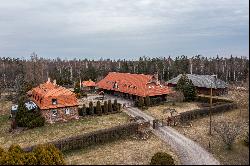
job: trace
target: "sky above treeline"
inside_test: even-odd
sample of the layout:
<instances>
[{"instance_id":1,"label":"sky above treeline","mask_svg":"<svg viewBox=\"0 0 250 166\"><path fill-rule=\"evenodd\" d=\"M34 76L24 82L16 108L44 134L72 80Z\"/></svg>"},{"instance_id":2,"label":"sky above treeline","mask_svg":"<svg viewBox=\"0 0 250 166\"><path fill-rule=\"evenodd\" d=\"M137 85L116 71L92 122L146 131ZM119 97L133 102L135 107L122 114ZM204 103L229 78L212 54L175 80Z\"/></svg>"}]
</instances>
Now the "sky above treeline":
<instances>
[{"instance_id":1,"label":"sky above treeline","mask_svg":"<svg viewBox=\"0 0 250 166\"><path fill-rule=\"evenodd\" d=\"M141 56L154 57L173 57L184 55L191 57L199 54L209 57L215 57L217 54L222 57L239 56L249 56L249 0L35 0L0 0L0 57L29 58L32 52L36 52L40 57L49 58L59 57L63 59L85 58L92 59L100 59L101 57L105 59L137 59Z\"/></svg>"}]
</instances>

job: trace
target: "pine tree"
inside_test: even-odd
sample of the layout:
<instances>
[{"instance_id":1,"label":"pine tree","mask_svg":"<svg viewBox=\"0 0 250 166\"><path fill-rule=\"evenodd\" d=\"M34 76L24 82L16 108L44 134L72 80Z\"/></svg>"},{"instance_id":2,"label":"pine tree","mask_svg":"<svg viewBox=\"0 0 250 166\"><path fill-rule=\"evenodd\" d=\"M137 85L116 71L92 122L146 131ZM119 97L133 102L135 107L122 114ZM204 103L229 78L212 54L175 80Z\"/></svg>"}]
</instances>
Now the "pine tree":
<instances>
[{"instance_id":1,"label":"pine tree","mask_svg":"<svg viewBox=\"0 0 250 166\"><path fill-rule=\"evenodd\" d=\"M108 100L108 112L113 112L113 110L111 100Z\"/></svg>"},{"instance_id":2,"label":"pine tree","mask_svg":"<svg viewBox=\"0 0 250 166\"><path fill-rule=\"evenodd\" d=\"M145 101L145 106L150 106L151 104L150 97L148 96L146 96Z\"/></svg>"},{"instance_id":3,"label":"pine tree","mask_svg":"<svg viewBox=\"0 0 250 166\"><path fill-rule=\"evenodd\" d=\"M108 105L107 101L104 101L104 110L103 111L105 115L107 113L109 108L108 109Z\"/></svg>"},{"instance_id":4,"label":"pine tree","mask_svg":"<svg viewBox=\"0 0 250 166\"><path fill-rule=\"evenodd\" d=\"M101 115L102 111L101 105L100 101L97 101L96 109L96 113L99 115Z\"/></svg>"},{"instance_id":5,"label":"pine tree","mask_svg":"<svg viewBox=\"0 0 250 166\"><path fill-rule=\"evenodd\" d=\"M176 89L177 91L181 91L183 94L186 102L187 101L193 101L195 98L197 94L196 91L196 89L191 80L189 79L188 78L184 73L179 80L177 84Z\"/></svg>"},{"instance_id":6,"label":"pine tree","mask_svg":"<svg viewBox=\"0 0 250 166\"><path fill-rule=\"evenodd\" d=\"M94 110L93 103L91 100L89 103L89 114L92 115L94 114Z\"/></svg>"}]
</instances>

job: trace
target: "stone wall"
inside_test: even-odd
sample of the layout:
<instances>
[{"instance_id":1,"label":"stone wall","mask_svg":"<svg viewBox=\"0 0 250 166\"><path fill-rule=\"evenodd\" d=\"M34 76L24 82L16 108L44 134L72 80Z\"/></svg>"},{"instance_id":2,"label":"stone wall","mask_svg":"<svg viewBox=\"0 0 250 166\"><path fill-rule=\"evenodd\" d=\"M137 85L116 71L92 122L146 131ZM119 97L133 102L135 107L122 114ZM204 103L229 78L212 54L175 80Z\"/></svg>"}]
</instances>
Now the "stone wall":
<instances>
[{"instance_id":1,"label":"stone wall","mask_svg":"<svg viewBox=\"0 0 250 166\"><path fill-rule=\"evenodd\" d=\"M47 123L54 123L59 121L63 121L63 122L73 119L79 119L78 111L78 107L76 106L74 107L57 108L55 109L41 110L42 115L44 116ZM69 114L66 114L66 109L70 110L69 111ZM53 115L53 111L56 111L57 113Z\"/></svg>"}]
</instances>

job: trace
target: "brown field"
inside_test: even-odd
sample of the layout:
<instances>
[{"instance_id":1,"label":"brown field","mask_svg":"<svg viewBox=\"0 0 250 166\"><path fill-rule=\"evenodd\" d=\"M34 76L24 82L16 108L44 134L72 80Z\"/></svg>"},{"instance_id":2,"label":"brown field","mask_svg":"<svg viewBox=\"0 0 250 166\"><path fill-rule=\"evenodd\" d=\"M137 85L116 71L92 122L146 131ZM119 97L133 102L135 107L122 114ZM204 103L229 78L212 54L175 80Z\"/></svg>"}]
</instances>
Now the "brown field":
<instances>
[{"instance_id":1,"label":"brown field","mask_svg":"<svg viewBox=\"0 0 250 166\"><path fill-rule=\"evenodd\" d=\"M150 135L152 136L147 140L137 140L133 138L124 139L98 146L94 146L79 150L70 152L65 155L66 164L73 165L99 165L103 164L112 165L110 164L120 165L124 164L131 165L148 165L150 162L152 156L157 152L166 152L172 155L174 159L176 164L181 164L177 156L173 153L168 145L154 135Z\"/></svg>"},{"instance_id":2,"label":"brown field","mask_svg":"<svg viewBox=\"0 0 250 166\"><path fill-rule=\"evenodd\" d=\"M232 150L226 150L223 142L219 136L213 131L212 130L212 134L211 138L208 134L209 130L209 117L205 117L203 118L192 121L192 127L189 128L175 127L179 132L185 135L193 140L197 142L202 146L209 151L210 150L214 155L221 163L221 164L232 165L244 165L249 164L249 148L243 144L243 140L247 130L248 132L249 130L249 125L245 126L243 131L236 141L234 145ZM236 109L231 111L219 114L213 115L212 118L213 122L221 119L231 121L240 120L240 109ZM246 110L242 110L242 121L244 122L248 122L249 120L249 112L245 109ZM211 149L209 149L209 139L211 139L210 145L211 143Z\"/></svg>"},{"instance_id":3,"label":"brown field","mask_svg":"<svg viewBox=\"0 0 250 166\"><path fill-rule=\"evenodd\" d=\"M171 115L168 113L163 113L163 110L169 108L175 109L178 113L189 111L191 110L200 108L198 102L176 102L175 105L172 105L172 103L165 103L162 105L151 107L150 107L144 112L152 116L157 119L168 118L166 117Z\"/></svg>"},{"instance_id":4,"label":"brown field","mask_svg":"<svg viewBox=\"0 0 250 166\"><path fill-rule=\"evenodd\" d=\"M67 137L74 136L101 129L109 128L121 124L125 124L128 120L128 116L123 112L121 113L114 114L99 116L95 116L85 117L78 120L75 120L63 123L47 124L42 127L31 129L23 131L17 130L13 133L9 133L10 123L8 119L8 115L0 115L0 143L2 147L7 148L14 143L18 144L22 147L30 146L35 144L44 143Z\"/></svg>"}]
</instances>

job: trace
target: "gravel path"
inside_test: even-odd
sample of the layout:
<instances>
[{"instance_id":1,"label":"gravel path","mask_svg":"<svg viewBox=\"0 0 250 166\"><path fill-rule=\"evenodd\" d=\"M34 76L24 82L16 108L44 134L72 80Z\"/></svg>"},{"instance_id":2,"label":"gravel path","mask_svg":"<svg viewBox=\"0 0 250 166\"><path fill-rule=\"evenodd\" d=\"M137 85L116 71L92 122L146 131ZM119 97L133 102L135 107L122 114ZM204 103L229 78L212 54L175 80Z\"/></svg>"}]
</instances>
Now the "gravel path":
<instances>
[{"instance_id":1,"label":"gravel path","mask_svg":"<svg viewBox=\"0 0 250 166\"><path fill-rule=\"evenodd\" d=\"M219 161L218 161L208 152L198 144L181 134L179 132L172 128L168 126L163 126L165 127L158 127L158 129L154 129L151 127L153 133L163 140L172 147L179 157L182 164L185 165L220 165ZM137 108L132 107L128 107L124 112L134 117L135 116L139 116L144 118L145 120L149 120L152 126L152 120L153 122L154 118L148 115ZM119 103L127 103L129 102L125 100L120 98L117 98Z\"/></svg>"}]
</instances>

